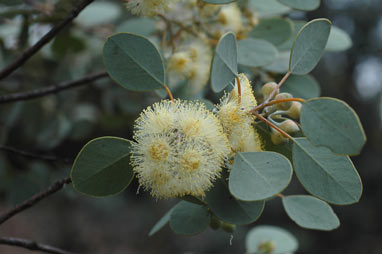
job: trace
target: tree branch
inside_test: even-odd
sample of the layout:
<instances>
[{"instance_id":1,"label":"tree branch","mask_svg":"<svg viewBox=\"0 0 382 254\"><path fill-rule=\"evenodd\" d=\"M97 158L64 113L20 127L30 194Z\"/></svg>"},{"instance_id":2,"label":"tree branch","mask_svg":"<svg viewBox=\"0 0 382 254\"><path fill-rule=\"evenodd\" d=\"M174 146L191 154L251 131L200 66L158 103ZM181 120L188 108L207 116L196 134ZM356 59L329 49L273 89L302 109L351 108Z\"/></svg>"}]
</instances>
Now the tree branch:
<instances>
[{"instance_id":1,"label":"tree branch","mask_svg":"<svg viewBox=\"0 0 382 254\"><path fill-rule=\"evenodd\" d=\"M26 157L32 158L33 159L37 159L49 161L61 161L65 163L72 163L72 161L68 158L62 158L54 156L37 154L38 153L33 153L26 151L20 150L16 148L2 145L0 145L0 150L13 153L19 155Z\"/></svg>"},{"instance_id":2,"label":"tree branch","mask_svg":"<svg viewBox=\"0 0 382 254\"><path fill-rule=\"evenodd\" d=\"M5 95L0 95L0 104L3 104L18 101L31 99L59 92L60 91L79 86L87 84L99 79L104 78L108 76L107 72L102 72L94 74L75 80L63 82L57 85L54 85L30 91L11 94Z\"/></svg>"},{"instance_id":3,"label":"tree branch","mask_svg":"<svg viewBox=\"0 0 382 254\"><path fill-rule=\"evenodd\" d=\"M60 22L56 25L45 35L36 43L31 47L25 51L22 55L13 62L0 71L0 80L1 80L8 76L22 65L31 57L37 52L46 44L51 40L68 24L88 5L95 0L83 0L81 3L69 12L65 19Z\"/></svg>"},{"instance_id":4,"label":"tree branch","mask_svg":"<svg viewBox=\"0 0 382 254\"><path fill-rule=\"evenodd\" d=\"M37 194L17 205L15 207L0 215L0 225L15 215L31 207L43 199L53 194L61 189L67 184L71 183L71 180L69 176L65 178L57 181L53 184L47 189Z\"/></svg>"},{"instance_id":5,"label":"tree branch","mask_svg":"<svg viewBox=\"0 0 382 254\"><path fill-rule=\"evenodd\" d=\"M51 246L39 243L32 240L10 237L0 237L0 245L7 245L20 247L31 250L32 251L39 251L47 253L60 254L72 254L74 253L70 252Z\"/></svg>"}]
</instances>

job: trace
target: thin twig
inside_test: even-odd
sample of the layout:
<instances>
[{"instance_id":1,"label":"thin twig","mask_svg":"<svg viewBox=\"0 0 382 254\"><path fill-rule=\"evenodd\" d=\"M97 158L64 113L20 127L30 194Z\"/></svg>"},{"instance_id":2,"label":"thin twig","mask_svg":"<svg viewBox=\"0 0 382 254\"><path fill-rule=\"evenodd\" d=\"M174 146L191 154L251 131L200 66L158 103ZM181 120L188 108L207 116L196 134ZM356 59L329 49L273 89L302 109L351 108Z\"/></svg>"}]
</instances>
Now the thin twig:
<instances>
[{"instance_id":1,"label":"thin twig","mask_svg":"<svg viewBox=\"0 0 382 254\"><path fill-rule=\"evenodd\" d=\"M71 183L71 179L70 177L66 177L66 178L59 180L54 183L47 189L35 195L12 208L0 215L0 225L15 215L31 207L43 199L55 193L61 189L67 184Z\"/></svg>"},{"instance_id":2,"label":"thin twig","mask_svg":"<svg viewBox=\"0 0 382 254\"><path fill-rule=\"evenodd\" d=\"M6 151L9 152L26 157L32 158L33 159L37 159L49 161L61 161L65 163L69 163L73 162L69 159L67 158L62 158L54 156L37 154L38 153L33 153L26 151L17 149L17 148L1 145L0 146L0 150Z\"/></svg>"},{"instance_id":3,"label":"thin twig","mask_svg":"<svg viewBox=\"0 0 382 254\"><path fill-rule=\"evenodd\" d=\"M175 101L174 100L173 96L169 88L165 85L164 86L165 90L166 90L171 101Z\"/></svg>"},{"instance_id":4,"label":"thin twig","mask_svg":"<svg viewBox=\"0 0 382 254\"><path fill-rule=\"evenodd\" d=\"M271 99L273 99L274 96L278 90L291 74L292 73L288 71L278 84L277 87L275 87L271 94L269 96L263 103L264 104L268 103Z\"/></svg>"},{"instance_id":5,"label":"thin twig","mask_svg":"<svg viewBox=\"0 0 382 254\"><path fill-rule=\"evenodd\" d=\"M240 105L241 103L241 86L239 77L236 77L237 84L238 88L238 99Z\"/></svg>"},{"instance_id":6,"label":"thin twig","mask_svg":"<svg viewBox=\"0 0 382 254\"><path fill-rule=\"evenodd\" d=\"M0 237L0 245L8 245L13 246L20 247L33 251L39 251L47 253L58 254L72 254L74 253L70 252L51 246L44 244L39 243L35 241L27 239L16 238L12 237Z\"/></svg>"},{"instance_id":7,"label":"thin twig","mask_svg":"<svg viewBox=\"0 0 382 254\"><path fill-rule=\"evenodd\" d=\"M5 78L21 66L31 57L37 52L46 44L50 41L68 24L88 5L95 0L83 0L81 3L69 12L65 19L60 22L56 25L45 35L36 43L31 47L25 51L22 55L13 62L0 71L0 80Z\"/></svg>"},{"instance_id":8,"label":"thin twig","mask_svg":"<svg viewBox=\"0 0 382 254\"><path fill-rule=\"evenodd\" d=\"M18 101L31 99L59 92L60 91L79 86L87 84L99 79L104 78L108 76L107 72L102 72L94 74L75 80L71 81L67 81L59 84L46 87L25 92L22 92L5 95L0 95L0 104L8 103Z\"/></svg>"},{"instance_id":9,"label":"thin twig","mask_svg":"<svg viewBox=\"0 0 382 254\"><path fill-rule=\"evenodd\" d=\"M289 134L284 131L268 120L256 112L252 112L252 114L253 114L259 119L268 125L275 129L279 132L285 137L291 140L292 142L293 140L293 139Z\"/></svg>"},{"instance_id":10,"label":"thin twig","mask_svg":"<svg viewBox=\"0 0 382 254\"><path fill-rule=\"evenodd\" d=\"M292 101L295 101L303 103L305 102L305 100L300 98L286 98L284 99L274 100L267 103L263 103L260 105L256 107L250 111L251 113L256 112L268 106L280 103Z\"/></svg>"}]
</instances>

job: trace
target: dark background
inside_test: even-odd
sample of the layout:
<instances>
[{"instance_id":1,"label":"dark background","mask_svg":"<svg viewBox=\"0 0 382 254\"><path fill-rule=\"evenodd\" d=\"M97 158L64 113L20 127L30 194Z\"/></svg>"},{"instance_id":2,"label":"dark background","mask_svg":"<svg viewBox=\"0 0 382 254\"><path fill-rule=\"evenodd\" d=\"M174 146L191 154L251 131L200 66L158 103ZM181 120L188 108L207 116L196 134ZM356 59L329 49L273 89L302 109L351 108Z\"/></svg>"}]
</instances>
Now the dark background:
<instances>
[{"instance_id":1,"label":"dark background","mask_svg":"<svg viewBox=\"0 0 382 254\"><path fill-rule=\"evenodd\" d=\"M293 233L299 241L300 247L297 253L374 254L382 253L382 107L382 2L378 0L324 0L318 10L307 13L306 19L326 17L349 34L354 42L352 48L345 52L335 53L326 53L313 74L321 84L322 96L335 97L346 101L358 114L369 139L361 154L352 159L363 181L364 189L360 202L350 206L333 206L341 222L341 227L331 232L312 231L300 228L288 218L281 205L281 201L276 199L267 203L263 215L252 225L237 228L230 246L230 235L222 231L207 230L198 236L186 237L174 235L168 227L150 238L147 235L152 226L176 201L156 201L142 191L136 196L137 185L136 181L120 196L103 199L90 198L74 192L71 186L8 221L0 227L0 236L12 236L32 239L82 253L245 253L245 232L257 225L268 224L282 227ZM95 137L113 135L127 138L131 136L131 122L140 110L150 104L154 97L136 93L129 93L106 80L87 86L29 102L0 105L0 129L1 143L24 150L56 156L72 160L86 142ZM13 153L0 151L0 212L69 173L70 165L59 161L53 163L25 158ZM53 84L59 81L74 78L78 75L57 69L50 64L56 60L71 66L72 60L66 53L49 61L37 54L24 67L9 78L0 82L0 92L8 93L38 87L42 84ZM81 123L66 129L64 123L49 120L61 112L67 119L82 118ZM99 57L94 56L92 67L77 69L78 73L103 69ZM110 27L102 24L96 31L89 29L88 33L98 34L101 39L93 43L99 43ZM30 253L23 249L0 246L0 253ZM287 191L303 191L297 184L293 183ZM89 112L97 118L80 117ZM139 107L132 107L136 101L140 102ZM72 105L80 105L77 109Z\"/></svg>"}]
</instances>

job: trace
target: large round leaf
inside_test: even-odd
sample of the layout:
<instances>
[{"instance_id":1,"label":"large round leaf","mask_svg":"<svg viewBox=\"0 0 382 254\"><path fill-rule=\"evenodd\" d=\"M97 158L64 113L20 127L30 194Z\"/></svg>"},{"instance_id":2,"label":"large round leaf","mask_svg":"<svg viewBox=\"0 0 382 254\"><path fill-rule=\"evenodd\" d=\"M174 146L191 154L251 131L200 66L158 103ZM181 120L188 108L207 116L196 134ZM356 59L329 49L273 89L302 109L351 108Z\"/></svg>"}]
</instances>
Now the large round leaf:
<instances>
[{"instance_id":1,"label":"large round leaf","mask_svg":"<svg viewBox=\"0 0 382 254\"><path fill-rule=\"evenodd\" d=\"M145 91L154 90L163 87L165 78L164 67L162 58L155 46L147 39L142 36L129 33L120 33L110 36L105 43L103 51L104 64L108 73L111 78L126 89L138 91Z\"/></svg>"},{"instance_id":2,"label":"large round leaf","mask_svg":"<svg viewBox=\"0 0 382 254\"><path fill-rule=\"evenodd\" d=\"M213 188L207 193L205 199L207 202L209 207L216 216L222 220L229 223L237 225L242 225L249 224L257 220L260 216L263 210L265 202L261 201L246 202L235 199L229 192L227 186L223 182L219 180L215 184Z\"/></svg>"},{"instance_id":3,"label":"large round leaf","mask_svg":"<svg viewBox=\"0 0 382 254\"><path fill-rule=\"evenodd\" d=\"M288 72L289 65L290 53L289 51L282 51L284 52L279 52L279 53L276 59L270 64L263 67L266 70L271 72L280 73L284 73Z\"/></svg>"},{"instance_id":4,"label":"large round leaf","mask_svg":"<svg viewBox=\"0 0 382 254\"><path fill-rule=\"evenodd\" d=\"M205 230L209 226L210 219L207 207L184 201L181 201L174 207L171 213L170 218L170 226L173 231L177 234L186 235L192 235L197 234Z\"/></svg>"},{"instance_id":5,"label":"large round leaf","mask_svg":"<svg viewBox=\"0 0 382 254\"><path fill-rule=\"evenodd\" d=\"M311 196L305 195L296 195L292 196L286 196L282 198L283 205L285 210L290 218L294 221L300 226L304 228L321 230L325 230L327 231L332 230L338 227L340 223L336 215L333 211L331 207L325 202L321 200Z\"/></svg>"},{"instance_id":6,"label":"large round leaf","mask_svg":"<svg viewBox=\"0 0 382 254\"><path fill-rule=\"evenodd\" d=\"M130 142L121 138L111 137L103 137L92 140L84 146L77 156L73 165L71 172L71 178L75 189L81 193L93 196L107 196L117 194L126 188L130 183L133 178L133 172L129 164L130 162Z\"/></svg>"},{"instance_id":7,"label":"large round leaf","mask_svg":"<svg viewBox=\"0 0 382 254\"><path fill-rule=\"evenodd\" d=\"M340 154L347 154L352 155L359 154L366 141L366 137L358 116L353 109L344 102L333 98L315 98L306 101L303 105L300 118L302 129L307 138L315 145L322 145L328 147L334 152Z\"/></svg>"},{"instance_id":8,"label":"large round leaf","mask_svg":"<svg viewBox=\"0 0 382 254\"><path fill-rule=\"evenodd\" d=\"M251 30L250 35L252 37L265 40L275 45L279 45L284 42L288 40L291 36L293 31L293 23L289 19L276 17L275 18L261 19L258 25L257 25Z\"/></svg>"},{"instance_id":9,"label":"large round leaf","mask_svg":"<svg viewBox=\"0 0 382 254\"><path fill-rule=\"evenodd\" d=\"M293 27L293 32L289 39L280 45L277 46L279 50L289 50L291 49L296 38L298 33L303 26L308 22L299 20L294 20L292 21Z\"/></svg>"},{"instance_id":10,"label":"large round leaf","mask_svg":"<svg viewBox=\"0 0 382 254\"><path fill-rule=\"evenodd\" d=\"M291 75L280 88L281 92L286 92L290 93L295 97L306 99L317 97L320 95L320 87L318 83L314 77L309 75Z\"/></svg>"},{"instance_id":11,"label":"large round leaf","mask_svg":"<svg viewBox=\"0 0 382 254\"><path fill-rule=\"evenodd\" d=\"M290 162L287 158L280 154L275 152L246 152L237 154L229 177L229 190L233 196L240 200L249 201L263 200L272 196L280 192L285 188L286 188L290 181L292 176L292 167Z\"/></svg>"},{"instance_id":12,"label":"large round leaf","mask_svg":"<svg viewBox=\"0 0 382 254\"><path fill-rule=\"evenodd\" d=\"M348 34L344 31L338 27L332 26L332 27L328 40L326 47L326 50L331 51L341 51L349 49L352 45L352 41Z\"/></svg>"},{"instance_id":13,"label":"large round leaf","mask_svg":"<svg viewBox=\"0 0 382 254\"><path fill-rule=\"evenodd\" d=\"M326 19L315 19L305 24L299 32L291 50L289 67L289 71L295 74L303 75L308 73L316 66L322 55L326 46L327 41L329 36L331 26L331 22Z\"/></svg>"},{"instance_id":14,"label":"large round leaf","mask_svg":"<svg viewBox=\"0 0 382 254\"><path fill-rule=\"evenodd\" d=\"M298 246L298 243L295 237L287 231L281 228L273 226L263 225L265 226L258 226L249 231L246 237L246 247L247 253L260 253L258 248L262 244L269 242L273 244L275 248L272 252L272 254L290 254L297 250Z\"/></svg>"},{"instance_id":15,"label":"large round leaf","mask_svg":"<svg viewBox=\"0 0 382 254\"><path fill-rule=\"evenodd\" d=\"M211 80L212 90L215 92L219 92L223 90L235 77L238 73L237 68L237 47L235 35L230 32L223 35L220 39L216 48L215 53L213 60L211 74Z\"/></svg>"},{"instance_id":16,"label":"large round leaf","mask_svg":"<svg viewBox=\"0 0 382 254\"><path fill-rule=\"evenodd\" d=\"M309 10L313 10L318 8L320 4L320 0L277 0L281 3L292 8L300 10L304 10L308 11Z\"/></svg>"},{"instance_id":17,"label":"large round leaf","mask_svg":"<svg viewBox=\"0 0 382 254\"><path fill-rule=\"evenodd\" d=\"M250 39L246 39L238 41L238 62L239 64L251 67L257 67L266 65L272 63L276 58L278 53L276 48L270 43L266 41L258 39L248 38Z\"/></svg>"},{"instance_id":18,"label":"large round leaf","mask_svg":"<svg viewBox=\"0 0 382 254\"><path fill-rule=\"evenodd\" d=\"M312 194L330 203L342 205L351 204L357 202L360 198L362 191L362 185L361 180L351 161L348 156L342 156L332 153L327 147L318 147L313 145L305 138L295 138L293 146L293 163L297 177L306 190Z\"/></svg>"}]
</instances>

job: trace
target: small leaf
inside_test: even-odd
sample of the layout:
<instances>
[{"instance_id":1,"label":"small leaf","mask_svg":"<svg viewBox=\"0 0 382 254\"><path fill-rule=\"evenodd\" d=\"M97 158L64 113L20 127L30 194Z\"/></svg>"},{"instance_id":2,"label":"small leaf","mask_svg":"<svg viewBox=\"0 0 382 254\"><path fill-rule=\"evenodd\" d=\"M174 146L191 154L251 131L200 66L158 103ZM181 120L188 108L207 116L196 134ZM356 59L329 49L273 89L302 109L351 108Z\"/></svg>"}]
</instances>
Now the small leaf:
<instances>
[{"instance_id":1,"label":"small leaf","mask_svg":"<svg viewBox=\"0 0 382 254\"><path fill-rule=\"evenodd\" d=\"M77 156L73 165L71 172L71 178L73 182L73 187L78 191L84 194L101 197L118 194L122 191L129 185L133 178L133 171L129 165L130 159L130 142L121 138L111 137L101 137L90 141L84 146Z\"/></svg>"},{"instance_id":2,"label":"small leaf","mask_svg":"<svg viewBox=\"0 0 382 254\"><path fill-rule=\"evenodd\" d=\"M314 77L310 75L291 75L285 82L283 86L280 87L281 92L285 92L290 93L295 97L299 98L308 99L312 98L317 97L320 95L320 87L318 83Z\"/></svg>"},{"instance_id":3,"label":"small leaf","mask_svg":"<svg viewBox=\"0 0 382 254\"><path fill-rule=\"evenodd\" d=\"M349 49L352 45L352 41L348 34L344 31L336 26L332 26L331 32L330 32L326 48L327 51L343 51Z\"/></svg>"},{"instance_id":4,"label":"small leaf","mask_svg":"<svg viewBox=\"0 0 382 254\"><path fill-rule=\"evenodd\" d=\"M246 247L247 253L259 253L258 250L259 245L265 242L272 242L275 248L272 252L272 254L287 254L292 253L298 249L298 243L295 237L287 231L281 228L273 226L263 225L265 226L258 226L249 231L246 237Z\"/></svg>"},{"instance_id":5,"label":"small leaf","mask_svg":"<svg viewBox=\"0 0 382 254\"><path fill-rule=\"evenodd\" d=\"M308 73L316 66L322 55L326 46L326 45L330 31L331 23L328 19L315 19L305 24L299 32L295 41L292 47L290 57L289 70L294 74L303 75Z\"/></svg>"},{"instance_id":6,"label":"small leaf","mask_svg":"<svg viewBox=\"0 0 382 254\"><path fill-rule=\"evenodd\" d=\"M150 231L148 235L149 236L151 236L158 232L160 230L169 222L171 214L173 211L175 207L173 207L168 211L167 211L165 215L156 223Z\"/></svg>"},{"instance_id":7,"label":"small leaf","mask_svg":"<svg viewBox=\"0 0 382 254\"><path fill-rule=\"evenodd\" d=\"M246 152L237 154L229 177L229 190L233 196L240 200L247 201L253 201L266 199L280 192L285 188L286 188L290 181L292 176L292 166L288 159L282 155L274 152Z\"/></svg>"},{"instance_id":8,"label":"small leaf","mask_svg":"<svg viewBox=\"0 0 382 254\"><path fill-rule=\"evenodd\" d=\"M254 38L262 39L267 41L275 45L279 45L284 42L288 40L291 36L293 31L293 23L289 19L276 17L277 18L260 19L259 25L257 25L251 30L249 35Z\"/></svg>"},{"instance_id":9,"label":"small leaf","mask_svg":"<svg viewBox=\"0 0 382 254\"><path fill-rule=\"evenodd\" d=\"M209 226L210 219L207 207L191 203L185 201L181 201L174 207L172 212L170 216L170 226L173 231L177 234L186 235L192 235L197 234L205 230Z\"/></svg>"},{"instance_id":10,"label":"small leaf","mask_svg":"<svg viewBox=\"0 0 382 254\"><path fill-rule=\"evenodd\" d=\"M131 18L117 26L116 31L119 32L125 32L137 34L144 36L148 36L152 34L156 29L156 22L154 19L143 17L139 18Z\"/></svg>"},{"instance_id":11,"label":"small leaf","mask_svg":"<svg viewBox=\"0 0 382 254\"><path fill-rule=\"evenodd\" d=\"M237 200L230 194L226 185L221 181L223 180L218 180L210 191L206 193L206 197L205 199L207 202L209 207L216 216L222 220L229 223L237 225L242 225L249 224L257 220L260 216L263 210L265 202L263 201L246 202Z\"/></svg>"},{"instance_id":12,"label":"small leaf","mask_svg":"<svg viewBox=\"0 0 382 254\"><path fill-rule=\"evenodd\" d=\"M283 205L285 210L290 218L294 221L300 226L304 228L322 230L332 230L338 227L340 223L336 215L333 211L331 207L325 202L321 200L311 196L303 195L296 195L292 196L286 196L282 198Z\"/></svg>"},{"instance_id":13,"label":"small leaf","mask_svg":"<svg viewBox=\"0 0 382 254\"><path fill-rule=\"evenodd\" d=\"M224 4L231 3L236 1L238 0L203 0L204 2L212 4Z\"/></svg>"},{"instance_id":14,"label":"small leaf","mask_svg":"<svg viewBox=\"0 0 382 254\"><path fill-rule=\"evenodd\" d=\"M366 141L366 137L358 116L353 109L344 102L340 100L332 98L315 98L307 101L302 105L300 120L303 132L310 141L315 145L322 145L327 147L335 153L353 155L359 154Z\"/></svg>"},{"instance_id":15,"label":"small leaf","mask_svg":"<svg viewBox=\"0 0 382 254\"><path fill-rule=\"evenodd\" d=\"M276 58L278 53L276 48L270 43L266 41L262 40L249 38L250 39L246 39L238 41L238 64L251 67L257 67L266 65L272 63Z\"/></svg>"},{"instance_id":16,"label":"small leaf","mask_svg":"<svg viewBox=\"0 0 382 254\"><path fill-rule=\"evenodd\" d=\"M212 90L215 92L219 92L223 90L236 76L238 74L237 69L237 46L235 36L233 33L230 32L223 35L220 39L216 48L215 53L213 60L211 74L211 80Z\"/></svg>"},{"instance_id":17,"label":"small leaf","mask_svg":"<svg viewBox=\"0 0 382 254\"><path fill-rule=\"evenodd\" d=\"M89 27L104 24L110 23L117 19L121 15L122 11L120 7L116 4L112 2L94 2L82 11L75 20L77 22L84 26Z\"/></svg>"},{"instance_id":18,"label":"small leaf","mask_svg":"<svg viewBox=\"0 0 382 254\"><path fill-rule=\"evenodd\" d=\"M281 3L294 9L309 11L309 10L313 10L318 8L320 4L320 0L277 0Z\"/></svg>"},{"instance_id":19,"label":"small leaf","mask_svg":"<svg viewBox=\"0 0 382 254\"><path fill-rule=\"evenodd\" d=\"M284 14L292 10L288 7L282 4L276 0L252 0L248 2L248 7L259 15L260 18L267 17Z\"/></svg>"},{"instance_id":20,"label":"small leaf","mask_svg":"<svg viewBox=\"0 0 382 254\"><path fill-rule=\"evenodd\" d=\"M361 180L351 161L348 156L341 156L333 153L327 148L314 146L305 138L295 138L293 146L293 163L297 177L306 190L315 196L332 204L345 205L354 203L359 201L362 191L362 185Z\"/></svg>"},{"instance_id":21,"label":"small leaf","mask_svg":"<svg viewBox=\"0 0 382 254\"><path fill-rule=\"evenodd\" d=\"M146 91L158 89L163 87L165 78L163 61L161 56L155 46L146 38L138 35L127 33L118 33L108 38L104 46L103 53L104 63L107 71L112 79L126 89L137 91Z\"/></svg>"}]
</instances>

